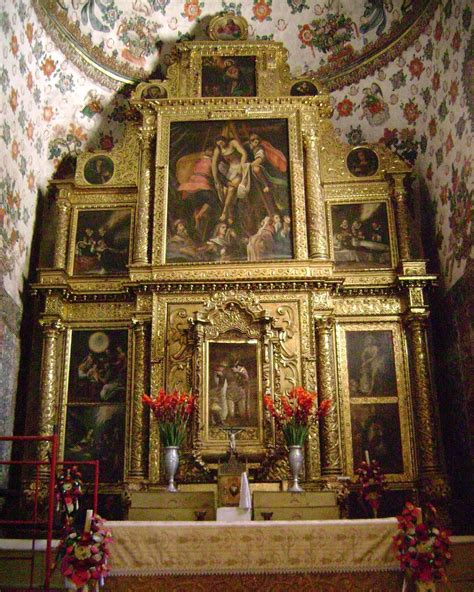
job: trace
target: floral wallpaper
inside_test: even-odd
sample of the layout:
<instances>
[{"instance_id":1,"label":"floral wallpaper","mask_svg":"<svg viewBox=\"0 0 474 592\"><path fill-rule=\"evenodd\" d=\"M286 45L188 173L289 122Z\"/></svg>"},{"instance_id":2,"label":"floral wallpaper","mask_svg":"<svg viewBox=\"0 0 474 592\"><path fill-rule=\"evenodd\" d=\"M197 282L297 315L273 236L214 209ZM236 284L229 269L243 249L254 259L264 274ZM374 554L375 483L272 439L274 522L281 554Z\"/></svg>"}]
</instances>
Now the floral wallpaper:
<instances>
[{"instance_id":1,"label":"floral wallpaper","mask_svg":"<svg viewBox=\"0 0 474 592\"><path fill-rule=\"evenodd\" d=\"M343 86L339 81L332 93L335 132L351 144L382 141L414 166L419 182L427 185L444 287L448 290L462 277L468 261L472 259L472 199L473 195L472 152L474 117L474 102L472 86L473 58L472 8L469 0L442 0L414 42L387 64L371 70L361 70L358 78ZM129 90L114 91L90 77L90 71L78 68L51 37L52 26L44 27L45 18L37 13L29 0L16 0L0 4L0 29L2 36L2 60L0 67L0 269L4 293L21 309L23 278L27 273L38 197L61 162L71 162L80 151L97 148L111 149L121 136L125 122L134 116L128 102ZM127 75L152 70L158 45L161 72L165 69L172 41L199 36L210 15L229 9L246 17L254 38L282 40L288 48L290 65L295 76L306 72L325 76L372 48L392 32L400 32L403 21L428 4L407 0L368 0L358 3L340 0L252 0L246 3L223 0L72 0L65 2L41 2L67 15L67 26L77 24L77 40L88 39L92 49L96 48L107 67L118 68ZM9 360L5 363L13 377L18 366L18 346L8 349ZM0 332L4 347L13 340ZM11 380L7 390L14 392L15 386Z\"/></svg>"},{"instance_id":2,"label":"floral wallpaper","mask_svg":"<svg viewBox=\"0 0 474 592\"><path fill-rule=\"evenodd\" d=\"M252 0L237 2L222 0L184 0L172 2L168 0L75 0L68 2L53 0L38 0L38 14L48 19L56 41L61 44L61 36L68 36L71 45L100 65L102 70L108 69L123 76L143 79L158 68L165 69L170 57L171 40L205 38L205 31L211 17L220 12L230 11L247 18L250 36L259 39L270 39L283 42L289 51L289 62L292 70L315 68L322 74L338 71L371 52L378 51L405 32L424 13L429 14L434 0L366 0L362 2L347 0L326 0L322 2L311 0ZM69 56L75 61L77 52L66 49Z\"/></svg>"}]
</instances>

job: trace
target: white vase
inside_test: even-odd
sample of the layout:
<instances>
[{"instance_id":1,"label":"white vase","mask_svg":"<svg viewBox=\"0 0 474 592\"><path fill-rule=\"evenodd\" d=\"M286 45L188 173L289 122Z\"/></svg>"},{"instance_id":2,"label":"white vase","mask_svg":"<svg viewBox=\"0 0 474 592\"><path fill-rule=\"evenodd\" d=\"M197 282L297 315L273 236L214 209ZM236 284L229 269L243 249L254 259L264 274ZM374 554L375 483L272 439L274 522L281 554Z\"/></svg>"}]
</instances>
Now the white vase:
<instances>
[{"instance_id":1,"label":"white vase","mask_svg":"<svg viewBox=\"0 0 474 592\"><path fill-rule=\"evenodd\" d=\"M304 492L303 488L299 485L299 476L302 470L304 458L303 453L303 446L299 445L288 446L289 452L289 463L292 480L292 483L288 490L290 492Z\"/></svg>"},{"instance_id":2,"label":"white vase","mask_svg":"<svg viewBox=\"0 0 474 592\"><path fill-rule=\"evenodd\" d=\"M179 464L179 446L164 446L164 461L166 474L168 478L168 484L167 491L174 493L178 491L175 482L174 478L178 468Z\"/></svg>"}]
</instances>

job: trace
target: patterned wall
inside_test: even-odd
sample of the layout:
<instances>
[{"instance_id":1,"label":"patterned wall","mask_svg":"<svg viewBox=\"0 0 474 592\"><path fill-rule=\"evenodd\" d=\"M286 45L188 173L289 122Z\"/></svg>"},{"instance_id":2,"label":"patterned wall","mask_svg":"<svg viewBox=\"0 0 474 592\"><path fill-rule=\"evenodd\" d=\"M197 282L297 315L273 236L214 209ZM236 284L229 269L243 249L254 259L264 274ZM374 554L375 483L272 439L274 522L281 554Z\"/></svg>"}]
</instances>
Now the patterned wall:
<instances>
[{"instance_id":1,"label":"patterned wall","mask_svg":"<svg viewBox=\"0 0 474 592\"><path fill-rule=\"evenodd\" d=\"M474 109L473 91L468 82L473 70L472 10L470 0L443 0L412 44L385 64L359 69L359 76L333 85L334 124L339 135L352 144L381 141L414 165L420 185L426 185L444 286L448 290L462 277L471 254L472 152ZM89 70L77 67L73 48L67 56L49 34L54 29L43 12L36 13L29 1L17 0L0 7L0 27L3 43L0 70L1 105L0 110L0 272L3 278L3 293L20 307L23 278L27 271L38 197L61 160L90 148L110 149L122 134L124 122L134 116L128 105L127 91L115 91L94 81ZM79 43L88 44L91 54L115 71L128 76L149 72L157 66L155 57L158 45L161 71L166 68L171 47L170 41L199 35L209 16L230 9L246 17L255 38L282 40L288 48L290 65L295 76L306 71L327 75L402 32L402 24L428 4L407 0L353 2L338 0L272 0L253 0L249 2L227 2L223 0L106 0L73 0L63 3L46 1L39 3L74 33ZM18 348L16 344L5 353L9 377L16 375ZM14 380L8 380L6 399L13 402ZM2 339L10 339L7 327Z\"/></svg>"}]
</instances>

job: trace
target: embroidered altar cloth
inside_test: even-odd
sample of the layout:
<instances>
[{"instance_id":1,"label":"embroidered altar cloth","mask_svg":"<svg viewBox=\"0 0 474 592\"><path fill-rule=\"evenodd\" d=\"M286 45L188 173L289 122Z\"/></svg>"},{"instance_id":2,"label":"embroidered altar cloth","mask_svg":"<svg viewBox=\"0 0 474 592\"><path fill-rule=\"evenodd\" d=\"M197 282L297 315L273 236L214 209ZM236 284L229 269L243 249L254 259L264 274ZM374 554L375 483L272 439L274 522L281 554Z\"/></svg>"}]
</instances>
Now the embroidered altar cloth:
<instances>
[{"instance_id":1,"label":"embroidered altar cloth","mask_svg":"<svg viewBox=\"0 0 474 592\"><path fill-rule=\"evenodd\" d=\"M399 566L391 549L392 539L397 527L396 518L353 520L241 522L237 523L201 522L165 522L111 521L106 524L112 531L114 542L111 555L112 576L124 576L238 574L337 572L398 570Z\"/></svg>"}]
</instances>

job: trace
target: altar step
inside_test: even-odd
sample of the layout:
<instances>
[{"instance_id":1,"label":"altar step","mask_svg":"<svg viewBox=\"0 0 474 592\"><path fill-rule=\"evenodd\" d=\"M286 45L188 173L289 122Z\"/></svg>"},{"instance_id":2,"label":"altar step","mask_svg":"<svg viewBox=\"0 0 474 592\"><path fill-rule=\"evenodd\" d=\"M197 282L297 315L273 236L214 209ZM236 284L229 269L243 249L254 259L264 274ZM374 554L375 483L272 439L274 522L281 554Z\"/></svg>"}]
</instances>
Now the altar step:
<instances>
[{"instance_id":1,"label":"altar step","mask_svg":"<svg viewBox=\"0 0 474 592\"><path fill-rule=\"evenodd\" d=\"M164 491L151 492L132 492L131 497L131 504L128 515L128 519L134 521L189 521L202 520L211 521L216 519L216 496L214 491L179 491L175 494ZM328 491L295 493L272 491L253 491L253 520L330 520L339 518L339 509L335 492Z\"/></svg>"}]
</instances>

